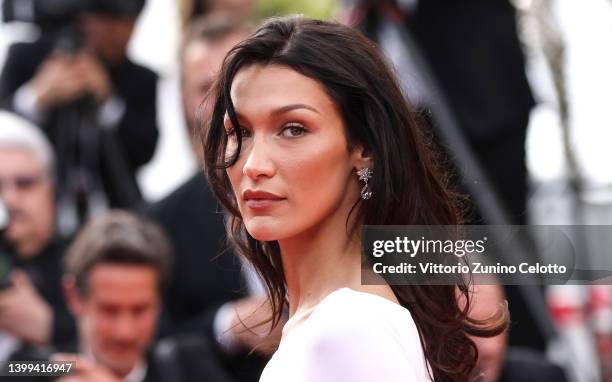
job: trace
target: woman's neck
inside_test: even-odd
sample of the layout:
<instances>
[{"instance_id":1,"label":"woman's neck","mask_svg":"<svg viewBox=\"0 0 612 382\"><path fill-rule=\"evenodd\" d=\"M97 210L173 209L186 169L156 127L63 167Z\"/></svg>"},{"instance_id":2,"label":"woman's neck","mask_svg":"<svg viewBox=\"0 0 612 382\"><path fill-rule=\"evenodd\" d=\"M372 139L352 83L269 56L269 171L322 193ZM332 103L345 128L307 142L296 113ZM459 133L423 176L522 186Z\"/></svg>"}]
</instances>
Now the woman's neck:
<instances>
[{"instance_id":1,"label":"woman's neck","mask_svg":"<svg viewBox=\"0 0 612 382\"><path fill-rule=\"evenodd\" d=\"M330 293L342 287L350 287L360 284L360 267L361 261L359 236L355 234L350 236L347 234L346 219L332 218L325 221L325 223L299 235L279 242L283 262L283 266L288 289L290 316L309 309L315 306Z\"/></svg>"}]
</instances>

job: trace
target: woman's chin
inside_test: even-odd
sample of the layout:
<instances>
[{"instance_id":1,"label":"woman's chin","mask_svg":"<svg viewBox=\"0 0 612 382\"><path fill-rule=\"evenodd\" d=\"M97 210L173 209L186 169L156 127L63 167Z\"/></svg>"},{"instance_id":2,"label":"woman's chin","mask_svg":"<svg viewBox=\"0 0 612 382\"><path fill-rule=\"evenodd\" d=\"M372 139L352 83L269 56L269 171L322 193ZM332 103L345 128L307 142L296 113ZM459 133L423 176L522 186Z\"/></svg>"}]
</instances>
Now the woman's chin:
<instances>
[{"instance_id":1,"label":"woman's chin","mask_svg":"<svg viewBox=\"0 0 612 382\"><path fill-rule=\"evenodd\" d=\"M273 221L269 218L256 217L249 220L245 222L246 228L250 235L257 240L262 241L273 241L278 240L283 236L283 232L287 229L283 229L283 225Z\"/></svg>"}]
</instances>

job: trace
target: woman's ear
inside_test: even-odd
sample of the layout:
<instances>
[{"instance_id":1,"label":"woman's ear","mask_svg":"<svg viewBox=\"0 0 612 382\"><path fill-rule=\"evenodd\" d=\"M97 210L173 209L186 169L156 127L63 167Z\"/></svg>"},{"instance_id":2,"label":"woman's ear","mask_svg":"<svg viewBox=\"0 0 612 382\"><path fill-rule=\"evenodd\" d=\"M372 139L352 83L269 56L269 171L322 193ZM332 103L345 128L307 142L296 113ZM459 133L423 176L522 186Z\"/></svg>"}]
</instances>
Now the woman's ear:
<instances>
[{"instance_id":1,"label":"woman's ear","mask_svg":"<svg viewBox=\"0 0 612 382\"><path fill-rule=\"evenodd\" d=\"M365 150L362 145L355 145L351 154L351 159L353 163L353 167L358 170L368 167L367 168L373 169L373 160L371 156L371 152Z\"/></svg>"}]
</instances>

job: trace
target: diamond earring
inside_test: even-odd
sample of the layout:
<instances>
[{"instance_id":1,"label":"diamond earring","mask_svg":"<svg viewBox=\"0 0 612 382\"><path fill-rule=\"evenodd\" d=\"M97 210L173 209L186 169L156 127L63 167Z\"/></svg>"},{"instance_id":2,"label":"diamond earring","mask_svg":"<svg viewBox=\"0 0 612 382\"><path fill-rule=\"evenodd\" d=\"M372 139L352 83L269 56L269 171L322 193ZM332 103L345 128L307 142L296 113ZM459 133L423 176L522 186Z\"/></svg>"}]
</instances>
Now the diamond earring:
<instances>
[{"instance_id":1,"label":"diamond earring","mask_svg":"<svg viewBox=\"0 0 612 382\"><path fill-rule=\"evenodd\" d=\"M372 191L370 190L369 185L368 183L371 178L373 174L373 170L367 167L357 171L356 173L358 176L360 181L363 181L365 184L361 191L361 198L365 200L366 200L370 199L372 195Z\"/></svg>"}]
</instances>

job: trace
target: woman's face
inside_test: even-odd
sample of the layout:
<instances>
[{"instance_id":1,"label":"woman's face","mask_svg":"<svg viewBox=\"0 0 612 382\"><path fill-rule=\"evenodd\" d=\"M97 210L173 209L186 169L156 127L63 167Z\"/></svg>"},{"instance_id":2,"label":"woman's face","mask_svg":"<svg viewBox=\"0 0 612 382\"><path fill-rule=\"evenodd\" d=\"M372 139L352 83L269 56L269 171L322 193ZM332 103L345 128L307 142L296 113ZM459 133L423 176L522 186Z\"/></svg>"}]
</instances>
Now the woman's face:
<instances>
[{"instance_id":1,"label":"woman's face","mask_svg":"<svg viewBox=\"0 0 612 382\"><path fill-rule=\"evenodd\" d=\"M321 84L287 67L272 65L252 65L240 70L235 77L231 89L231 95L241 127L241 132L235 132L227 114L224 123L228 135L227 158L234 152L237 146L236 134L242 134L242 146L239 160L227 170L247 230L254 238L265 241L280 240L320 229L322 224L337 221L344 224L349 211L359 196L359 183L354 171L367 165L367 159L362 158L362 151L359 147L349 153L342 119L338 109Z\"/></svg>"}]
</instances>

